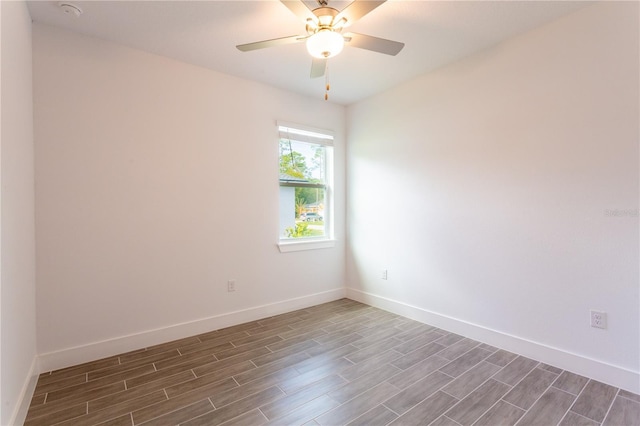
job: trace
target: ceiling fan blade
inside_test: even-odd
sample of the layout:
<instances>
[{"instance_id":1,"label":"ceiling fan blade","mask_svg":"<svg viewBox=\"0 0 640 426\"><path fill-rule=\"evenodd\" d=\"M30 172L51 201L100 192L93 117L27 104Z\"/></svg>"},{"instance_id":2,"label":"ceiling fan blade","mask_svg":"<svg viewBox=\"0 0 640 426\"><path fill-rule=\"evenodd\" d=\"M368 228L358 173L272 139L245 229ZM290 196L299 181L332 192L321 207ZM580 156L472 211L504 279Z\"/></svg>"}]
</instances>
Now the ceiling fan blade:
<instances>
[{"instance_id":1,"label":"ceiling fan blade","mask_svg":"<svg viewBox=\"0 0 640 426\"><path fill-rule=\"evenodd\" d=\"M354 33L345 33L344 37L349 46L360 48L394 56L398 54L404 48L404 43L362 34Z\"/></svg>"},{"instance_id":2,"label":"ceiling fan blade","mask_svg":"<svg viewBox=\"0 0 640 426\"><path fill-rule=\"evenodd\" d=\"M317 22L318 19L306 5L300 0L281 0L281 3L285 5L290 11L305 23L310 19L314 22Z\"/></svg>"},{"instance_id":3,"label":"ceiling fan blade","mask_svg":"<svg viewBox=\"0 0 640 426\"><path fill-rule=\"evenodd\" d=\"M290 44L300 42L305 40L308 36L299 35L291 36L274 39L255 42L236 46L237 49L244 52L249 51L282 45Z\"/></svg>"},{"instance_id":4,"label":"ceiling fan blade","mask_svg":"<svg viewBox=\"0 0 640 426\"><path fill-rule=\"evenodd\" d=\"M324 76L325 74L327 59L325 58L317 59L319 58L314 58L313 57L312 62L310 77L312 78L316 78Z\"/></svg>"},{"instance_id":5,"label":"ceiling fan blade","mask_svg":"<svg viewBox=\"0 0 640 426\"><path fill-rule=\"evenodd\" d=\"M343 19L347 20L340 27L347 27L367 14L385 2L387 0L376 1L362 0L358 1L354 1L345 8L335 17L333 22L338 23Z\"/></svg>"}]
</instances>

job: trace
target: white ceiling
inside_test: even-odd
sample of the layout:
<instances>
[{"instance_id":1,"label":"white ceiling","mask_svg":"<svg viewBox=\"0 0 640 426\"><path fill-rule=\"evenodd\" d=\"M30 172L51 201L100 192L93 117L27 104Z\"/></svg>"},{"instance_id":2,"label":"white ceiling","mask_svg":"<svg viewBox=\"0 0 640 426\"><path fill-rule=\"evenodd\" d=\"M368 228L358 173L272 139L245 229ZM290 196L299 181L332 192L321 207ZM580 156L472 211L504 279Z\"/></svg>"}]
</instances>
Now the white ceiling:
<instances>
[{"instance_id":1,"label":"white ceiling","mask_svg":"<svg viewBox=\"0 0 640 426\"><path fill-rule=\"evenodd\" d=\"M78 19L62 12L57 1L29 1L29 9L33 20L119 43L221 72L257 81L320 99L324 97L324 79L309 79L311 59L302 43L242 53L234 45L304 33L304 24L277 0L248 1L70 1L85 12ZM329 60L330 102L349 104L385 90L417 76L484 49L586 6L590 2L552 1L451 1L389 0L348 28L352 31L404 42L405 48L394 57L347 46L341 54ZM339 10L351 2L335 0L328 3Z\"/></svg>"}]
</instances>

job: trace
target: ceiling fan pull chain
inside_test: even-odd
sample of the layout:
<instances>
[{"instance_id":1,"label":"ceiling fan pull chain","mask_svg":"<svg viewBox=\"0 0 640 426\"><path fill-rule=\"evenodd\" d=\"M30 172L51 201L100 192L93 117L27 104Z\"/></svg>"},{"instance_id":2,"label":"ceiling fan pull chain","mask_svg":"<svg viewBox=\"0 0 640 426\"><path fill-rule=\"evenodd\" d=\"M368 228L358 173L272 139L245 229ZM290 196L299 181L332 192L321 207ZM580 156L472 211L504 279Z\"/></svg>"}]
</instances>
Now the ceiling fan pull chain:
<instances>
[{"instance_id":1,"label":"ceiling fan pull chain","mask_svg":"<svg viewBox=\"0 0 640 426\"><path fill-rule=\"evenodd\" d=\"M327 64L325 71L325 100L328 100L328 93L330 89L329 78L329 68Z\"/></svg>"}]
</instances>

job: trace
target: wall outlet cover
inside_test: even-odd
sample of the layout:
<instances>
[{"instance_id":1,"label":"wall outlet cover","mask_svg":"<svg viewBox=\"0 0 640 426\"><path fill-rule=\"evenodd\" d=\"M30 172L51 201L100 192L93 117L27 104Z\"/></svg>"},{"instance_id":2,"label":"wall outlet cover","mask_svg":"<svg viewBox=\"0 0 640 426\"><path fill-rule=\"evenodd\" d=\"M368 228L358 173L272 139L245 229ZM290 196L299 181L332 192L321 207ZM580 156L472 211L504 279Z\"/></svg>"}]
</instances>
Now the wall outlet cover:
<instances>
[{"instance_id":1,"label":"wall outlet cover","mask_svg":"<svg viewBox=\"0 0 640 426\"><path fill-rule=\"evenodd\" d=\"M606 312L601 311L591 310L590 313L590 321L591 327L603 329L607 329L607 316Z\"/></svg>"}]
</instances>

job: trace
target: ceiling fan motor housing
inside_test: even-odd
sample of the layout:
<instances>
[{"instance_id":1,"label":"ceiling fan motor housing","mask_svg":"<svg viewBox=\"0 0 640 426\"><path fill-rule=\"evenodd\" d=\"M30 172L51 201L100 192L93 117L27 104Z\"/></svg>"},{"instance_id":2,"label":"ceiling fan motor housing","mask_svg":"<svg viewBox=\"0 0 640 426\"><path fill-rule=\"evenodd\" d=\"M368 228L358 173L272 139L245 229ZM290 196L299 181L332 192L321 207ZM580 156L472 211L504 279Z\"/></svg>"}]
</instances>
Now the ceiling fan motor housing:
<instances>
[{"instance_id":1,"label":"ceiling fan motor housing","mask_svg":"<svg viewBox=\"0 0 640 426\"><path fill-rule=\"evenodd\" d=\"M321 30L326 29L337 31L341 30L346 22L346 19L341 19L340 22L334 22L334 18L339 14L339 11L331 7L319 7L312 11L317 18L317 22L314 22L311 18L307 19L307 32L311 35Z\"/></svg>"}]
</instances>

